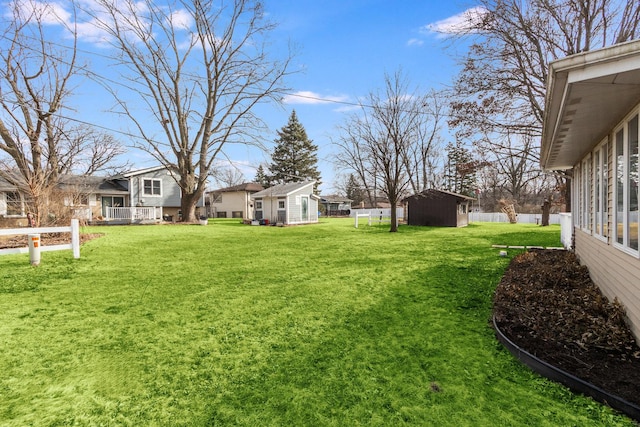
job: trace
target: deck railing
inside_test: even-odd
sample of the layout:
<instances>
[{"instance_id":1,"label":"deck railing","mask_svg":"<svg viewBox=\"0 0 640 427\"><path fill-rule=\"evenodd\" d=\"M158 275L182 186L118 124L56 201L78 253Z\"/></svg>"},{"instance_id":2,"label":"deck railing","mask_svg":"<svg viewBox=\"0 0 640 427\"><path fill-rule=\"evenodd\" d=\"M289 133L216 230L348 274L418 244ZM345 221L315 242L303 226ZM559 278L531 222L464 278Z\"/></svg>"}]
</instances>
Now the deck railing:
<instances>
[{"instance_id":1,"label":"deck railing","mask_svg":"<svg viewBox=\"0 0 640 427\"><path fill-rule=\"evenodd\" d=\"M107 221L116 220L128 220L132 221L139 220L153 220L162 218L162 207L105 207L105 218Z\"/></svg>"}]
</instances>

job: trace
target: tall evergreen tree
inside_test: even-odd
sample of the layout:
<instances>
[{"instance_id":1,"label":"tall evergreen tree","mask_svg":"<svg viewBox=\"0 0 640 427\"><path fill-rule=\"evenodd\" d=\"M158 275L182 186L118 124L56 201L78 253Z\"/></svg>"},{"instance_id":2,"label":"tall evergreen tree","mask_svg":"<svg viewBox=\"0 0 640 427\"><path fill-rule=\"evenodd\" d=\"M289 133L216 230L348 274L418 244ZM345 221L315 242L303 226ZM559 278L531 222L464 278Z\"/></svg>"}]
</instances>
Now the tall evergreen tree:
<instances>
[{"instance_id":1,"label":"tall evergreen tree","mask_svg":"<svg viewBox=\"0 0 640 427\"><path fill-rule=\"evenodd\" d=\"M458 141L455 145L450 143L447 147L447 154L448 160L445 169L445 181L447 190L460 194L473 196L476 186L476 173L478 162L474 161L471 152Z\"/></svg>"},{"instance_id":2,"label":"tall evergreen tree","mask_svg":"<svg viewBox=\"0 0 640 427\"><path fill-rule=\"evenodd\" d=\"M267 175L262 165L259 165L258 169L256 171L256 175L254 179L254 182L261 184L263 187L267 188L271 186L269 177Z\"/></svg>"},{"instance_id":3,"label":"tall evergreen tree","mask_svg":"<svg viewBox=\"0 0 640 427\"><path fill-rule=\"evenodd\" d=\"M271 179L272 183L279 183L296 182L308 180L316 180L316 189L320 182L320 173L317 168L317 153L318 147L309 139L303 126L298 120L295 109L289 119L288 124L278 131L278 138L274 141L276 144L272 157L273 162L269 167L271 174Z\"/></svg>"},{"instance_id":4,"label":"tall evergreen tree","mask_svg":"<svg viewBox=\"0 0 640 427\"><path fill-rule=\"evenodd\" d=\"M346 197L352 200L352 206L358 206L361 202L365 200L365 192L360 184L355 177L354 174L350 174L346 183Z\"/></svg>"}]
</instances>

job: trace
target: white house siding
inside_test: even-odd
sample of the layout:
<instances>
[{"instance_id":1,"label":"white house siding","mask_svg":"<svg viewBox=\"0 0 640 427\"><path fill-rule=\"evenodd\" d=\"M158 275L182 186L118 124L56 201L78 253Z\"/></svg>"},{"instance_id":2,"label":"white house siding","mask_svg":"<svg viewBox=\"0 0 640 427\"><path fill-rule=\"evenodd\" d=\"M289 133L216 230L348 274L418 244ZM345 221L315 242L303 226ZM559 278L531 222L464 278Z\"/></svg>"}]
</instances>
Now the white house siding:
<instances>
[{"instance_id":1,"label":"white house siding","mask_svg":"<svg viewBox=\"0 0 640 427\"><path fill-rule=\"evenodd\" d=\"M252 200L254 200L254 210L255 205L258 201L262 201L262 218L268 219L270 223L275 223L284 221L285 224L300 224L317 222L318 218L318 198L312 195L313 182L305 182L301 183L295 183L279 184L251 195ZM308 207L308 220L302 220L302 197L307 197L309 202ZM278 202L284 201L285 210L278 209ZM259 216L256 209L256 216Z\"/></svg>"},{"instance_id":2,"label":"white house siding","mask_svg":"<svg viewBox=\"0 0 640 427\"><path fill-rule=\"evenodd\" d=\"M214 217L218 217L217 212L226 212L226 218L233 218L233 212L242 211L242 218L249 219L251 210L249 207L249 194L244 191L240 192L223 192L220 194L221 202L213 203L212 204L213 213Z\"/></svg>"},{"instance_id":3,"label":"white house siding","mask_svg":"<svg viewBox=\"0 0 640 427\"><path fill-rule=\"evenodd\" d=\"M263 198L263 218L268 219L270 223L277 223L277 199L271 198Z\"/></svg>"},{"instance_id":4,"label":"white house siding","mask_svg":"<svg viewBox=\"0 0 640 427\"><path fill-rule=\"evenodd\" d=\"M613 147L615 139L614 131L629 118L627 117L612 129L607 137L593 145L590 152L574 166L572 209L575 239L575 252L581 263L587 266L593 281L611 301L616 297L625 308L630 327L636 338L640 343L640 261L639 254L622 248L616 243L613 231L616 208L615 201L616 159ZM595 203L594 190L595 184L593 160L595 147L601 147L604 142L610 143L606 158L607 168L607 182L606 193L607 212L605 236L597 236L594 230ZM635 107L630 116L640 111L640 105ZM588 170L586 180L583 176L583 169ZM585 160L590 162L585 166Z\"/></svg>"},{"instance_id":5,"label":"white house siding","mask_svg":"<svg viewBox=\"0 0 640 427\"><path fill-rule=\"evenodd\" d=\"M288 195L287 214L287 224L297 224L313 222L317 222L318 202L310 196L309 188L304 188ZM308 218L303 221L302 214L302 197L306 197L308 200Z\"/></svg>"},{"instance_id":6,"label":"white house siding","mask_svg":"<svg viewBox=\"0 0 640 427\"><path fill-rule=\"evenodd\" d=\"M134 176L130 178L131 182L130 195L131 193L131 204L134 206L141 202L144 206L155 206L180 207L180 189L166 169L161 169L154 171L139 175ZM157 179L161 181L161 196L143 195L143 187L144 179ZM197 206L201 206L200 202Z\"/></svg>"},{"instance_id":7,"label":"white house siding","mask_svg":"<svg viewBox=\"0 0 640 427\"><path fill-rule=\"evenodd\" d=\"M581 262L587 266L594 281L610 299L618 298L625 308L633 333L640 342L640 251L638 247L638 149L640 106L640 39L605 48L574 55L550 63L540 157L543 170L572 170L572 217L575 240L575 250ZM599 202L606 200L607 217L600 221L600 215L603 211ZM603 174L603 165L607 166L607 175ZM603 186L603 179L607 179L607 187Z\"/></svg>"},{"instance_id":8,"label":"white house siding","mask_svg":"<svg viewBox=\"0 0 640 427\"><path fill-rule=\"evenodd\" d=\"M6 201L6 193L2 192L0 192L0 215L6 215L6 208L7 210Z\"/></svg>"},{"instance_id":9,"label":"white house siding","mask_svg":"<svg viewBox=\"0 0 640 427\"><path fill-rule=\"evenodd\" d=\"M625 308L630 326L636 338L640 338L640 261L635 257L627 254L603 241L593 237L580 229L575 229L576 247L575 251L581 262L588 266L591 278L594 282L611 301L617 297Z\"/></svg>"}]
</instances>

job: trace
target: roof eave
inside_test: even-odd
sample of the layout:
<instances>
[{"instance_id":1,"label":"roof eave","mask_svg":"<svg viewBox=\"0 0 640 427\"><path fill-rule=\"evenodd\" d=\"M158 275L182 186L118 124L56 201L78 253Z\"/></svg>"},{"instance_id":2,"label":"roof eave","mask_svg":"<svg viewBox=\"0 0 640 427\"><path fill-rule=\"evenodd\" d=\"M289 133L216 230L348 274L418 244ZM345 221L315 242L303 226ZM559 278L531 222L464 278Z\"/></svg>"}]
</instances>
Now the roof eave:
<instances>
[{"instance_id":1,"label":"roof eave","mask_svg":"<svg viewBox=\"0 0 640 427\"><path fill-rule=\"evenodd\" d=\"M543 126L540 163L544 170L563 170L572 168L596 143L605 138L608 133L640 100L640 39L607 48L575 55L550 63Z\"/></svg>"}]
</instances>

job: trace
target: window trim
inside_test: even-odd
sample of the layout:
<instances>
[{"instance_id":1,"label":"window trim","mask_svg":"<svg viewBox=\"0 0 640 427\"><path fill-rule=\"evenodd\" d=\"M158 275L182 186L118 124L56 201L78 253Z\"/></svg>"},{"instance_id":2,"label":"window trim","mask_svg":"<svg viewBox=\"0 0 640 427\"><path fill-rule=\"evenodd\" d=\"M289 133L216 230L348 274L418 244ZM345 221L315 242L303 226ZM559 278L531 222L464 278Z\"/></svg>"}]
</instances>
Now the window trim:
<instances>
[{"instance_id":1,"label":"window trim","mask_svg":"<svg viewBox=\"0 0 640 427\"><path fill-rule=\"evenodd\" d=\"M20 218L26 216L25 209L25 201L22 195L19 191L4 191L5 211L5 217L10 218ZM18 203L20 208L15 210L20 212L18 213L9 213L10 202L12 206L18 207ZM16 196L16 200L9 201L9 194Z\"/></svg>"},{"instance_id":2,"label":"window trim","mask_svg":"<svg viewBox=\"0 0 640 427\"><path fill-rule=\"evenodd\" d=\"M592 182L592 173L591 168L592 156L590 152L581 160L579 171L579 193L578 197L579 215L579 228L586 233L592 234L591 216L593 187Z\"/></svg>"},{"instance_id":3,"label":"window trim","mask_svg":"<svg viewBox=\"0 0 640 427\"><path fill-rule=\"evenodd\" d=\"M597 145L592 154L593 166L592 164L593 184L593 189L592 202L593 206L592 213L592 219L593 223L592 230L592 235L601 240L606 242L610 233L608 218L609 211L608 206L608 186L609 180L608 178L609 138L605 137L603 141Z\"/></svg>"},{"instance_id":4,"label":"window trim","mask_svg":"<svg viewBox=\"0 0 640 427\"><path fill-rule=\"evenodd\" d=\"M612 205L613 209L612 216L612 246L636 258L640 258L640 248L636 249L630 247L629 224L630 208L629 204L630 186L629 167L630 163L629 154L629 126L632 120L637 118L638 122L637 137L640 145L640 109L637 105L614 129L613 132L615 143L613 146L612 157L613 187L614 185ZM619 141L622 147L622 155L618 152L619 148ZM621 200L622 198L622 212L618 211ZM622 131L622 140L618 141L618 136ZM622 188L620 188L620 175L622 175ZM622 242L618 241L621 236Z\"/></svg>"},{"instance_id":5,"label":"window trim","mask_svg":"<svg viewBox=\"0 0 640 427\"><path fill-rule=\"evenodd\" d=\"M143 178L142 183L142 193L143 197L162 197L162 179L156 178ZM146 186L147 181L151 181L151 191L149 194L147 191L147 184ZM158 189L160 193L156 194L154 192L155 187L154 185L156 182L159 183Z\"/></svg>"}]
</instances>

